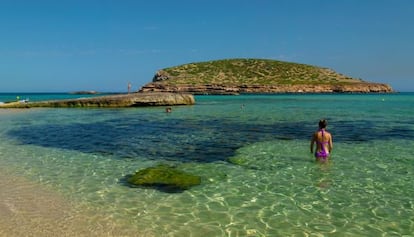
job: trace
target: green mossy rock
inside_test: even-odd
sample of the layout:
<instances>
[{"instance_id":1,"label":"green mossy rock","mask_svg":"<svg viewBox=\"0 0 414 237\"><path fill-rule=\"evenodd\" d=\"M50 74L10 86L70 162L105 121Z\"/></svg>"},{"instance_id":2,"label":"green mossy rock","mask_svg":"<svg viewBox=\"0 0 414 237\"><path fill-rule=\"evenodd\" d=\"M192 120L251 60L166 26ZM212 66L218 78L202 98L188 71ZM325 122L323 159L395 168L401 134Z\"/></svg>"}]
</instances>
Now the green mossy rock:
<instances>
[{"instance_id":1,"label":"green mossy rock","mask_svg":"<svg viewBox=\"0 0 414 237\"><path fill-rule=\"evenodd\" d=\"M186 190L193 186L201 184L201 177L197 176L178 170L173 167L165 165L158 165L158 166L146 168L142 170L138 171L133 175L127 179L130 184L140 186L148 186L152 187L168 192L178 192Z\"/></svg>"},{"instance_id":2,"label":"green mossy rock","mask_svg":"<svg viewBox=\"0 0 414 237\"><path fill-rule=\"evenodd\" d=\"M244 165L246 163L246 159L245 158L240 156L241 157L234 157L228 158L228 161L233 164L238 165Z\"/></svg>"}]
</instances>

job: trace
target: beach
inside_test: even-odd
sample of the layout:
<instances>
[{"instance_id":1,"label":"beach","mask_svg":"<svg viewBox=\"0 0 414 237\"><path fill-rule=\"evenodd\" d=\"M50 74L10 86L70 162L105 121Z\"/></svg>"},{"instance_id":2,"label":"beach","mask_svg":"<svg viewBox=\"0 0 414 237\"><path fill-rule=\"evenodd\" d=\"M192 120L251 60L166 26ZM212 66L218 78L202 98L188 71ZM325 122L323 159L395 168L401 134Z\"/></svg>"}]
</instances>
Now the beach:
<instances>
[{"instance_id":1,"label":"beach","mask_svg":"<svg viewBox=\"0 0 414 237\"><path fill-rule=\"evenodd\" d=\"M101 216L90 218L91 214L83 211L78 208L69 200L57 192L46 187L5 170L0 169L0 236L9 237L36 236L99 236L153 236L144 233L140 233L135 229L132 230L122 226L116 225L116 221L111 220L111 216Z\"/></svg>"},{"instance_id":2,"label":"beach","mask_svg":"<svg viewBox=\"0 0 414 237\"><path fill-rule=\"evenodd\" d=\"M414 97L413 93L399 94L369 94L365 95L325 94L300 95L295 94L222 96L197 96L194 106L174 106L171 113L165 113L165 108L157 107L112 109L37 108L18 110L0 110L0 212L0 236L293 236L317 235L322 236L410 236L414 231L414 213L412 181L413 169L414 125L412 107ZM150 188L132 187L126 184L125 177L139 170L160 164L167 164L201 177L202 184L181 192L170 193ZM321 117L328 119L328 128L334 139L332 162L327 165L316 164L309 150L310 137Z\"/></svg>"}]
</instances>

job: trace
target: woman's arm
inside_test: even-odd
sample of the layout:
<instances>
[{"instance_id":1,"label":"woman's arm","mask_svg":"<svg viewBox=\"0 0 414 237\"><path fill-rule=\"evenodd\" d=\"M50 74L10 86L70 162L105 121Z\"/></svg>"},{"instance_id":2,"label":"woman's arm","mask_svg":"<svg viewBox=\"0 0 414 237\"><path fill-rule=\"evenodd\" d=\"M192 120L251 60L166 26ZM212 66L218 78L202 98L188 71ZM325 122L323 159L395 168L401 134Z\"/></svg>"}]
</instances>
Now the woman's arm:
<instances>
[{"instance_id":1,"label":"woman's arm","mask_svg":"<svg viewBox=\"0 0 414 237\"><path fill-rule=\"evenodd\" d=\"M332 135L330 135L329 140L329 147L328 148L330 153L332 151L333 147Z\"/></svg>"},{"instance_id":2,"label":"woman's arm","mask_svg":"<svg viewBox=\"0 0 414 237\"><path fill-rule=\"evenodd\" d=\"M316 141L315 134L313 134L311 139L310 146L310 152L313 153L313 149L315 141Z\"/></svg>"}]
</instances>

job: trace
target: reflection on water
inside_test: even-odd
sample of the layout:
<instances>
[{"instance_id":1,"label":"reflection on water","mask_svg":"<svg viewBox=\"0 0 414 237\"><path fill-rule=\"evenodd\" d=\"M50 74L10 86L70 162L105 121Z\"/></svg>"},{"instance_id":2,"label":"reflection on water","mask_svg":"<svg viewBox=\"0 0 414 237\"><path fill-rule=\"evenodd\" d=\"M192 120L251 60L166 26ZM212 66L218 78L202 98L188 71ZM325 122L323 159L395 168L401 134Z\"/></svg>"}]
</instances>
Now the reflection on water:
<instances>
[{"instance_id":1,"label":"reflection on water","mask_svg":"<svg viewBox=\"0 0 414 237\"><path fill-rule=\"evenodd\" d=\"M316 183L316 186L323 189L327 189L333 186L334 179L332 178L332 174L331 167L333 164L333 160L328 160L330 161L322 163L318 162L315 162L317 168L314 169L314 177L313 177Z\"/></svg>"}]
</instances>

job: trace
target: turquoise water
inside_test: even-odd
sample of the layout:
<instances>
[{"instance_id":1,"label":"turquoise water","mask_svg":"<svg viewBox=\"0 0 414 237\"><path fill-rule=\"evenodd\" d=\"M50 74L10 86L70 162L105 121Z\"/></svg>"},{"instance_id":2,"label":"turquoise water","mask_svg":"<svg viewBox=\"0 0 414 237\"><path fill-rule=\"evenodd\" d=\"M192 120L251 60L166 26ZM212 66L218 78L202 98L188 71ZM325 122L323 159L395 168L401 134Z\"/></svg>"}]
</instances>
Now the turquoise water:
<instances>
[{"instance_id":1,"label":"turquoise water","mask_svg":"<svg viewBox=\"0 0 414 237\"><path fill-rule=\"evenodd\" d=\"M163 108L95 109L50 109L0 110L0 166L7 167L9 173L27 178L56 191L72 202L85 216L85 223L95 224L101 220L110 220L113 225L130 231L138 236L411 236L414 231L414 188L412 178L414 174L414 93L382 95L257 95L227 96L196 96L196 105L173 107L172 113L166 114ZM169 193L147 188L132 188L125 184L125 177L138 170L164 162L201 177L202 184L184 192ZM334 147L331 164L316 164L309 150L309 140L320 118L328 119L328 129L334 136ZM230 163L229 159L240 161L238 165Z\"/></svg>"},{"instance_id":2,"label":"turquoise water","mask_svg":"<svg viewBox=\"0 0 414 237\"><path fill-rule=\"evenodd\" d=\"M107 95L110 93L90 94L83 94L61 93L29 93L25 92L27 93L0 93L0 103L3 102L13 102L17 100L39 101L48 100L70 99L101 96L103 95Z\"/></svg>"}]
</instances>

